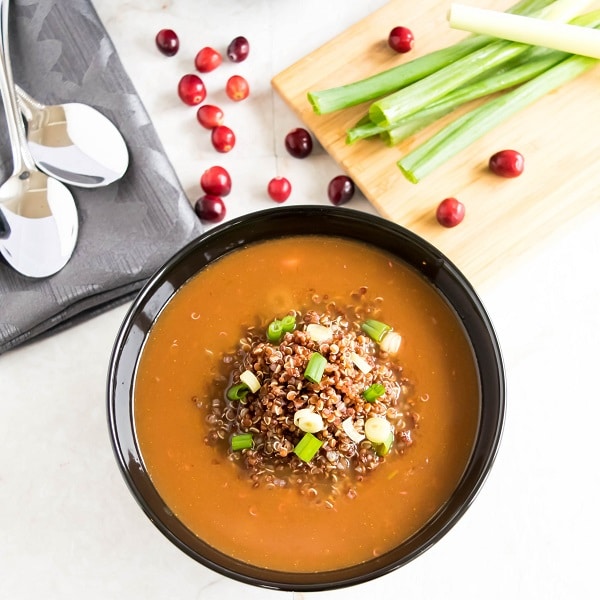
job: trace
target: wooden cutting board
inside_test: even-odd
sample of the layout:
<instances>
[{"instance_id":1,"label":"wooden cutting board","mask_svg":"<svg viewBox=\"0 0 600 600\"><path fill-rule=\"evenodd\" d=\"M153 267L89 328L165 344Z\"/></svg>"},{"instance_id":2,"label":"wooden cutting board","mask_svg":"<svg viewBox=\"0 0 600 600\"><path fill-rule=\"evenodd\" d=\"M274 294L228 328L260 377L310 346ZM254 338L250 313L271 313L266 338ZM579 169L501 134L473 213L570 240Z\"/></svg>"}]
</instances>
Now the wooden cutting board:
<instances>
[{"instance_id":1,"label":"wooden cutting board","mask_svg":"<svg viewBox=\"0 0 600 600\"><path fill-rule=\"evenodd\" d=\"M376 140L363 141L350 146L345 143L345 131L367 111L365 105L322 116L315 115L306 97L307 91L325 89L356 80L453 43L466 35L448 28L446 17L449 3L432 0L391 0L388 4L274 77L273 86L382 216L408 228L437 246L478 286L511 265L526 250L539 244L555 230L600 200L600 118L594 108L600 106L600 69L596 67L508 120L417 184L408 183L395 164L404 153L432 133L429 129L393 149ZM525 157L525 172L516 179L504 179L491 174L486 165L493 152L506 148L518 149ZM440 201L449 196L458 197L466 206L466 219L456 228L445 229L435 221L435 210ZM387 35L395 24L412 28L416 42L412 51L401 56L387 47ZM504 10L515 2L479 0L476 6Z\"/></svg>"}]
</instances>

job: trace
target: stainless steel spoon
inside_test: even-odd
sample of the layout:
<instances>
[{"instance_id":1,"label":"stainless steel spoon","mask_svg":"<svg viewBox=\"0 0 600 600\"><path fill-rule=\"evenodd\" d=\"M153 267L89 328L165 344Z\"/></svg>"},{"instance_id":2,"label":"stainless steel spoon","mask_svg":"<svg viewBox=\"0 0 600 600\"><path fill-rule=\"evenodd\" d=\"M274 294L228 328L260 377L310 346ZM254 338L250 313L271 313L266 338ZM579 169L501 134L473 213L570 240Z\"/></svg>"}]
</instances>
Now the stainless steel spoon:
<instances>
[{"instance_id":1,"label":"stainless steel spoon","mask_svg":"<svg viewBox=\"0 0 600 600\"><path fill-rule=\"evenodd\" d=\"M107 185L121 178L128 167L129 159L127 147L121 134L112 122L93 107L80 103L69 103L47 106L34 99L16 85L17 100L22 113L28 121L27 138L31 153L38 167L46 173L68 184L89 188Z\"/></svg>"},{"instance_id":2,"label":"stainless steel spoon","mask_svg":"<svg viewBox=\"0 0 600 600\"><path fill-rule=\"evenodd\" d=\"M36 169L35 164L27 145L23 140L25 135L24 124L18 109L10 63L8 41L8 0L0 0L0 89L5 110L13 160L13 173L0 187L0 252L13 268L26 276L35 277L46 277L58 272L69 260L76 244L78 229L78 216L74 200L68 189L60 182Z\"/></svg>"}]
</instances>

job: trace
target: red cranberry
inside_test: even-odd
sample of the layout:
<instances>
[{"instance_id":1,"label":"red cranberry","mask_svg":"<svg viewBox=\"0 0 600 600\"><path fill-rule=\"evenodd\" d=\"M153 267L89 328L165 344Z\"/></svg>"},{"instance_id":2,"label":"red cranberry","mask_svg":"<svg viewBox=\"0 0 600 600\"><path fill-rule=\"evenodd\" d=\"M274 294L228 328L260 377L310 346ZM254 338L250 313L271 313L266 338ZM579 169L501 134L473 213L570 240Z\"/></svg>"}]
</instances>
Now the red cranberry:
<instances>
[{"instance_id":1,"label":"red cranberry","mask_svg":"<svg viewBox=\"0 0 600 600\"><path fill-rule=\"evenodd\" d=\"M312 138L308 131L302 128L295 128L288 133L285 138L285 146L290 155L296 158L300 158L301 159L307 157L312 152L313 146Z\"/></svg>"},{"instance_id":2,"label":"red cranberry","mask_svg":"<svg viewBox=\"0 0 600 600\"><path fill-rule=\"evenodd\" d=\"M198 71L202 73L207 73L217 68L222 62L222 56L218 51L211 47L203 47L197 54L195 58L195 66Z\"/></svg>"},{"instance_id":3,"label":"red cranberry","mask_svg":"<svg viewBox=\"0 0 600 600\"><path fill-rule=\"evenodd\" d=\"M226 196L230 193L232 184L230 175L226 169L220 166L212 166L203 173L200 180L200 184L203 190L207 194L221 197Z\"/></svg>"},{"instance_id":4,"label":"red cranberry","mask_svg":"<svg viewBox=\"0 0 600 600\"><path fill-rule=\"evenodd\" d=\"M489 160L489 169L495 174L507 178L511 178L518 177L524 171L524 158L518 151L507 149L498 152L492 155Z\"/></svg>"},{"instance_id":5,"label":"red cranberry","mask_svg":"<svg viewBox=\"0 0 600 600\"><path fill-rule=\"evenodd\" d=\"M205 129L213 129L218 126L223 124L224 118L224 113L220 108L214 105L206 104L199 107L197 113L197 120Z\"/></svg>"},{"instance_id":6,"label":"red cranberry","mask_svg":"<svg viewBox=\"0 0 600 600\"><path fill-rule=\"evenodd\" d=\"M196 74L187 74L182 77L178 85L178 93L181 100L186 104L192 106L200 104L206 98L206 89L202 80Z\"/></svg>"},{"instance_id":7,"label":"red cranberry","mask_svg":"<svg viewBox=\"0 0 600 600\"><path fill-rule=\"evenodd\" d=\"M219 196L209 195L208 194L199 198L194 205L194 210L197 216L203 221L209 223L219 223L225 217L226 209L224 202Z\"/></svg>"},{"instance_id":8,"label":"red cranberry","mask_svg":"<svg viewBox=\"0 0 600 600\"><path fill-rule=\"evenodd\" d=\"M248 40L243 36L238 36L232 40L228 46L227 51L227 55L230 60L237 63L242 62L248 57L249 52L250 48Z\"/></svg>"},{"instance_id":9,"label":"red cranberry","mask_svg":"<svg viewBox=\"0 0 600 600\"><path fill-rule=\"evenodd\" d=\"M408 52L413 48L414 42L414 37L412 31L406 27L400 26L394 28L389 32L388 42L389 46L398 53L404 53Z\"/></svg>"},{"instance_id":10,"label":"red cranberry","mask_svg":"<svg viewBox=\"0 0 600 600\"><path fill-rule=\"evenodd\" d=\"M272 200L279 203L285 202L291 194L292 188L289 180L283 177L276 177L271 179L268 185L267 191Z\"/></svg>"},{"instance_id":11,"label":"red cranberry","mask_svg":"<svg viewBox=\"0 0 600 600\"><path fill-rule=\"evenodd\" d=\"M230 151L235 145L236 138L234 132L228 127L224 125L220 125L213 129L211 135L211 140L214 147L218 152L225 153Z\"/></svg>"},{"instance_id":12,"label":"red cranberry","mask_svg":"<svg viewBox=\"0 0 600 600\"><path fill-rule=\"evenodd\" d=\"M170 29L162 29L157 34L155 40L156 45L160 52L167 56L173 56L179 51L179 40L176 32Z\"/></svg>"},{"instance_id":13,"label":"red cranberry","mask_svg":"<svg viewBox=\"0 0 600 600\"><path fill-rule=\"evenodd\" d=\"M350 201L354 194L355 188L353 181L348 177L344 175L340 175L333 178L328 185L328 197L330 202L336 206L344 204Z\"/></svg>"},{"instance_id":14,"label":"red cranberry","mask_svg":"<svg viewBox=\"0 0 600 600\"><path fill-rule=\"evenodd\" d=\"M249 85L246 79L239 75L234 75L227 80L225 89L227 96L234 101L240 101L245 99L249 96L250 90Z\"/></svg>"},{"instance_id":15,"label":"red cranberry","mask_svg":"<svg viewBox=\"0 0 600 600\"><path fill-rule=\"evenodd\" d=\"M443 200L439 205L436 211L436 217L439 223L443 226L449 228L453 227L461 223L465 215L465 206L455 198L450 197Z\"/></svg>"}]
</instances>

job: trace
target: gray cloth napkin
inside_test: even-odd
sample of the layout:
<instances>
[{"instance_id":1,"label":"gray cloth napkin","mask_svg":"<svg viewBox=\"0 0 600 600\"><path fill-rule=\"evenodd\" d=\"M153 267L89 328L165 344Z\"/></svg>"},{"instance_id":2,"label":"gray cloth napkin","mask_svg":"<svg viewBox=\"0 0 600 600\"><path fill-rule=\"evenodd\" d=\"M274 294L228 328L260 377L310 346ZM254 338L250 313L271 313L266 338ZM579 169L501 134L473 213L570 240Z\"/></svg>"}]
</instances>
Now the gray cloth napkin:
<instances>
[{"instance_id":1,"label":"gray cloth napkin","mask_svg":"<svg viewBox=\"0 0 600 600\"><path fill-rule=\"evenodd\" d=\"M147 279L165 260L183 245L201 233L201 227L165 154L147 113L120 61L115 49L90 0L13 0L9 14L9 43L15 82L41 102L48 104L71 101L86 103L95 107L117 125L124 137L130 153L130 165L123 179L104 188L86 189L71 187L79 212L79 239L71 260L58 274L46 279L29 279L14 271L0 257L0 354L40 335L46 335L132 298ZM4 181L12 172L12 161L3 111L0 120L0 181Z\"/></svg>"}]
</instances>

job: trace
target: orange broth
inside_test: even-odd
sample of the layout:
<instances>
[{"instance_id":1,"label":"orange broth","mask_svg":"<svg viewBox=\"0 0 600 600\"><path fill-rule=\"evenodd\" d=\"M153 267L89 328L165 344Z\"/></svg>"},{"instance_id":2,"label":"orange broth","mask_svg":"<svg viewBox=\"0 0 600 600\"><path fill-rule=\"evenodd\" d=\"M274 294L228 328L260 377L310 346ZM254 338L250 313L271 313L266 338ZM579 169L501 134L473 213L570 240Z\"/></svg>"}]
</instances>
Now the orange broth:
<instances>
[{"instance_id":1,"label":"orange broth","mask_svg":"<svg viewBox=\"0 0 600 600\"><path fill-rule=\"evenodd\" d=\"M226 255L195 275L172 297L152 327L139 362L134 389L134 421L141 454L151 478L167 505L190 530L220 551L260 567L296 572L327 571L362 562L393 548L419 530L451 496L467 464L476 434L480 408L480 383L471 345L456 315L439 293L419 274L396 257L362 243L339 238L300 236L254 244ZM206 408L215 395L214 378L219 372L222 355L236 346L246 325L266 322L292 309L305 310L313 307L314 294L347 300L359 288L366 285L370 298L383 297L383 317L404 337L398 359L415 388L420 419L413 443L403 454L391 455L359 484L357 498L339 497L332 509L303 496L294 488L253 488L239 466L226 459L221 449L204 443Z\"/></svg>"}]
</instances>

